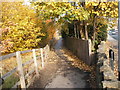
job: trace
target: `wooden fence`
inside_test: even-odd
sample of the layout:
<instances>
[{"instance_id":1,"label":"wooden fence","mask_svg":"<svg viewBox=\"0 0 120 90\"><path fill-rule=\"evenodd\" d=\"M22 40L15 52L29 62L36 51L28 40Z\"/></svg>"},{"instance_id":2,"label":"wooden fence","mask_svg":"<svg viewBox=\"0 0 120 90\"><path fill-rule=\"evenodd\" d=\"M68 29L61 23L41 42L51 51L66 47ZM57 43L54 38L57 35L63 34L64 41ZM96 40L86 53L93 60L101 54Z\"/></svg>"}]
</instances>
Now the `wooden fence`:
<instances>
[{"instance_id":1,"label":"wooden fence","mask_svg":"<svg viewBox=\"0 0 120 90\"><path fill-rule=\"evenodd\" d=\"M17 51L17 52L6 55L0 57L0 62L1 62L6 59L9 58L13 57L14 56L16 57L17 63L17 67L16 67L10 71L6 73L7 74L1 76L1 77L5 82L6 78L10 77L13 73L14 73L18 71L19 75L19 81L11 88L16 88L20 85L21 88L27 88L29 87L31 83L37 75L38 77L39 75L38 65L37 61L39 61L36 59L40 58L41 62L41 67L44 68L44 60L48 58L49 50L50 50L48 45L47 45L43 48L30 50L22 51ZM22 63L22 61L21 54L28 53L28 52L32 52L33 54L33 59L28 61L24 63ZM31 71L29 71L25 76L24 73L23 69L26 65L30 64L33 63L34 67L34 69L33 67ZM30 75L35 72L35 74L32 78L29 83L25 81L28 77ZM39 56L36 56L36 51L40 51ZM0 86L2 87L2 82Z\"/></svg>"},{"instance_id":2,"label":"wooden fence","mask_svg":"<svg viewBox=\"0 0 120 90\"><path fill-rule=\"evenodd\" d=\"M71 37L68 37L64 38L63 42L64 40L64 46L68 49L72 51L79 59L84 61L86 64L91 65L92 60L91 55L91 42L88 40L83 40Z\"/></svg>"}]
</instances>

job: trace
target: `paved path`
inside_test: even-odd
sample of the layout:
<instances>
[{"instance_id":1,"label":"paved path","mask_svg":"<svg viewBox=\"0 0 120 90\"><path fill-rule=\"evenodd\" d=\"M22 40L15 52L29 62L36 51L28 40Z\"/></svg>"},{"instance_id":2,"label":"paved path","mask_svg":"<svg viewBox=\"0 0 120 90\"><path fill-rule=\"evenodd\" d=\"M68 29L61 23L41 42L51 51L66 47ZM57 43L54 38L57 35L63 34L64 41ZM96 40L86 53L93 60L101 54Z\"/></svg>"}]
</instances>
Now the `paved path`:
<instances>
[{"instance_id":1,"label":"paved path","mask_svg":"<svg viewBox=\"0 0 120 90\"><path fill-rule=\"evenodd\" d=\"M89 88L89 85L87 81L88 77L88 73L84 72L79 69L72 66L71 65L69 61L67 61L68 56L66 57L64 56L66 56L64 52L65 51L60 50L62 49L62 39L60 39L56 45L55 47L55 51L60 58L61 58L60 61L61 59L60 63L61 61L61 66L58 70L57 72L58 72L54 78L53 78L51 82L47 84L45 88Z\"/></svg>"},{"instance_id":2,"label":"paved path","mask_svg":"<svg viewBox=\"0 0 120 90\"><path fill-rule=\"evenodd\" d=\"M69 59L73 60L72 59L74 58L72 58L68 55L66 54L62 48L62 39L60 39L57 43L54 48L55 48L55 51L50 53L50 57L48 61L47 59L47 63L45 67L41 72L40 70L40 77L36 78L36 79L32 85L31 84L30 88L46 88L44 89L53 88L73 88L71 89L78 88L89 88L90 85L89 85L88 81L89 77L89 73L79 69L73 66L72 66L71 62L72 63Z\"/></svg>"},{"instance_id":3,"label":"paved path","mask_svg":"<svg viewBox=\"0 0 120 90\"><path fill-rule=\"evenodd\" d=\"M114 35L113 36L110 32L109 35L113 38L118 41L118 33L117 33Z\"/></svg>"},{"instance_id":4,"label":"paved path","mask_svg":"<svg viewBox=\"0 0 120 90\"><path fill-rule=\"evenodd\" d=\"M111 35L108 34L108 38L107 39L110 43L111 41L111 46L114 48L118 49L118 40L114 39Z\"/></svg>"}]
</instances>

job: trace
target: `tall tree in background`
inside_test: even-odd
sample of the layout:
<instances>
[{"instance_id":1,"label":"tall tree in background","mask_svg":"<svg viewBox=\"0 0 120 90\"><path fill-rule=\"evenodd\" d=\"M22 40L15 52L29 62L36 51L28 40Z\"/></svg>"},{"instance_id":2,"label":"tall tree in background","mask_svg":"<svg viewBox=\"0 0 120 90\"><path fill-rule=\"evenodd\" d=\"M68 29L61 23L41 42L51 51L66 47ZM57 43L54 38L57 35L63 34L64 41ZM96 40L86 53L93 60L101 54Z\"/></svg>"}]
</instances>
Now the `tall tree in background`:
<instances>
[{"instance_id":1,"label":"tall tree in background","mask_svg":"<svg viewBox=\"0 0 120 90\"><path fill-rule=\"evenodd\" d=\"M40 16L43 20L47 20L51 19L56 23L60 25L64 25L65 27L65 23L67 26L67 24L73 22L71 21L77 21L87 20L89 15L87 11L85 10L84 9L84 8L79 5L76 6L75 3L63 2L32 2L33 7L35 8L36 12L38 15L39 18ZM74 23L74 27L75 25L74 30L74 36L77 37L81 35L77 33L80 33L76 31L78 31L77 28L77 24L76 26L75 22ZM66 23L67 22L69 23Z\"/></svg>"},{"instance_id":2,"label":"tall tree in background","mask_svg":"<svg viewBox=\"0 0 120 90\"><path fill-rule=\"evenodd\" d=\"M100 29L102 25L106 25L110 22L107 21L107 18L117 18L118 16L118 3L113 1L114 2L85 2L85 7L88 12L89 12L90 16L88 20L86 21L88 24L93 26L93 30L92 41L93 45L92 45L94 49L95 42L95 38L98 33L98 32ZM98 24L102 23L101 26Z\"/></svg>"}]
</instances>

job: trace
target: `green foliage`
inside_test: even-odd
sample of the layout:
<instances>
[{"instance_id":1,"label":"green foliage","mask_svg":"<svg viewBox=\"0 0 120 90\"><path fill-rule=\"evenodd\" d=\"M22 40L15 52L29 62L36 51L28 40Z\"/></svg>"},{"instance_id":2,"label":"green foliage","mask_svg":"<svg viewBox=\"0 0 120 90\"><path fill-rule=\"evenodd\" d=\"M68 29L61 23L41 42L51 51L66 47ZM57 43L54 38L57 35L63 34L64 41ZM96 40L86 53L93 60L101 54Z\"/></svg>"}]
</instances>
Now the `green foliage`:
<instances>
[{"instance_id":1,"label":"green foliage","mask_svg":"<svg viewBox=\"0 0 120 90\"><path fill-rule=\"evenodd\" d=\"M11 88L19 81L19 77L17 75L13 74L9 77L7 78L6 79L3 85L2 86L3 89L7 88Z\"/></svg>"},{"instance_id":2,"label":"green foliage","mask_svg":"<svg viewBox=\"0 0 120 90\"><path fill-rule=\"evenodd\" d=\"M74 37L75 36L74 31L74 23L73 22L68 24L69 31L69 35L70 37Z\"/></svg>"},{"instance_id":3,"label":"green foliage","mask_svg":"<svg viewBox=\"0 0 120 90\"><path fill-rule=\"evenodd\" d=\"M98 33L96 37L99 41L106 41L107 37L107 30L108 26L103 24L100 24L99 22L100 31L98 31Z\"/></svg>"},{"instance_id":4,"label":"green foliage","mask_svg":"<svg viewBox=\"0 0 120 90\"><path fill-rule=\"evenodd\" d=\"M61 30L62 37L65 38L67 37L67 35L65 31L63 30Z\"/></svg>"},{"instance_id":5,"label":"green foliage","mask_svg":"<svg viewBox=\"0 0 120 90\"><path fill-rule=\"evenodd\" d=\"M107 27L109 27L105 24L99 23L98 26L99 30L97 30L95 40L95 49L97 49L99 44L102 42L100 41L106 41L107 39ZM93 26L91 25L88 26L88 32L89 30L88 34L90 39L92 39L93 35Z\"/></svg>"}]
</instances>

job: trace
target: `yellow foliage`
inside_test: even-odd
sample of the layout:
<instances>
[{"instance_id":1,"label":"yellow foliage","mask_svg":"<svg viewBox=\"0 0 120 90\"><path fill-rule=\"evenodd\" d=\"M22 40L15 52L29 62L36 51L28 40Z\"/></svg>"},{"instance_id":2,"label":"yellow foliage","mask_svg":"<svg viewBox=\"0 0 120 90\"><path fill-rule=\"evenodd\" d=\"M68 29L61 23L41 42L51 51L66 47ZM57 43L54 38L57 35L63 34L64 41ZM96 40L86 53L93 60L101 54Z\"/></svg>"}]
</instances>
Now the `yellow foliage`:
<instances>
[{"instance_id":1,"label":"yellow foliage","mask_svg":"<svg viewBox=\"0 0 120 90\"><path fill-rule=\"evenodd\" d=\"M43 33L41 33L41 28L43 27L39 26L39 23L41 23L36 16L36 14L34 10L24 5L21 4L23 3L17 2L2 2L2 23L1 28L4 32L2 34L2 44L3 48L2 53L6 53L11 52L20 51L30 49L38 46L38 45L41 40L41 36L45 36L45 34Z\"/></svg>"},{"instance_id":2,"label":"yellow foliage","mask_svg":"<svg viewBox=\"0 0 120 90\"><path fill-rule=\"evenodd\" d=\"M99 16L112 17L118 17L118 2L112 1L114 2L86 2L85 5L86 8L90 14L97 14ZM93 12L90 12L91 11Z\"/></svg>"}]
</instances>

